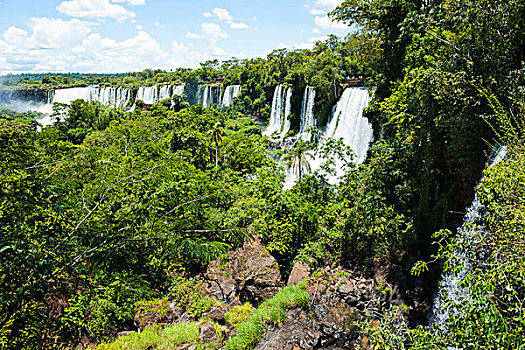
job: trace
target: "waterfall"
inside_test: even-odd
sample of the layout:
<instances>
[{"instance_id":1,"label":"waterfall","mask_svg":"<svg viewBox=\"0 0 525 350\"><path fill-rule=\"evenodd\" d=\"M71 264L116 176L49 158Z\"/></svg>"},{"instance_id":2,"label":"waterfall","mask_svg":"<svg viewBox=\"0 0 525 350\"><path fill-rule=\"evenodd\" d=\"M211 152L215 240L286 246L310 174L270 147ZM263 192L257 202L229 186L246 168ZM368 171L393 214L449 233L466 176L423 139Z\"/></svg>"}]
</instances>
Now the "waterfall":
<instances>
[{"instance_id":1,"label":"waterfall","mask_svg":"<svg viewBox=\"0 0 525 350\"><path fill-rule=\"evenodd\" d=\"M52 98L52 103L56 103L71 104L74 100L80 99L88 102L92 100L92 91L96 88L90 87L78 87L74 88L59 89L54 91Z\"/></svg>"},{"instance_id":2,"label":"waterfall","mask_svg":"<svg viewBox=\"0 0 525 350\"><path fill-rule=\"evenodd\" d=\"M43 90L39 90L7 89L0 89L0 106L19 112L35 111L40 112L42 108L47 102L46 95L47 97L47 92Z\"/></svg>"},{"instance_id":3,"label":"waterfall","mask_svg":"<svg viewBox=\"0 0 525 350\"><path fill-rule=\"evenodd\" d=\"M371 98L368 88L347 88L344 92L340 100L335 107L335 110L324 134L324 138L330 138L337 139L342 138L345 145L350 146L355 155L354 163L359 164L365 160L369 145L373 137L373 130L371 125L367 119L363 117L363 112L370 102Z\"/></svg>"},{"instance_id":4,"label":"waterfall","mask_svg":"<svg viewBox=\"0 0 525 350\"><path fill-rule=\"evenodd\" d=\"M59 103L69 104L78 99L88 102L99 102L99 103L117 108L124 108L130 101L132 97L131 90L125 87L109 87L99 88L95 86L91 86L89 87L84 87L60 89L54 91L50 96L48 104Z\"/></svg>"},{"instance_id":5,"label":"waterfall","mask_svg":"<svg viewBox=\"0 0 525 350\"><path fill-rule=\"evenodd\" d=\"M275 133L279 133L279 138L283 138L287 134L290 129L290 121L288 117L291 113L291 100L293 91L291 87L286 88L281 84L276 87L273 98L269 125L263 133L266 136L270 136Z\"/></svg>"},{"instance_id":6,"label":"waterfall","mask_svg":"<svg viewBox=\"0 0 525 350\"><path fill-rule=\"evenodd\" d=\"M200 85L198 91L197 102L202 104L204 108L210 108L212 104L217 104L215 105L220 106L221 101L222 85Z\"/></svg>"},{"instance_id":7,"label":"waterfall","mask_svg":"<svg viewBox=\"0 0 525 350\"><path fill-rule=\"evenodd\" d=\"M300 137L305 141L309 141L311 138L311 134L305 131L310 127L316 125L316 122L313 111L315 100L316 92L314 87L306 86L303 97L301 113L300 124Z\"/></svg>"},{"instance_id":8,"label":"waterfall","mask_svg":"<svg viewBox=\"0 0 525 350\"><path fill-rule=\"evenodd\" d=\"M365 160L369 145L373 138L373 130L371 125L363 115L363 111L368 105L372 97L371 97L369 89L353 87L347 88L333 109L332 115L322 135L318 148L322 147L326 142L328 138L339 139L341 138L345 146L349 146L353 151L355 156L354 163L359 164ZM345 160L335 159L335 174L329 175L328 181L334 185L344 173ZM312 172L320 169L326 160L322 155L317 154L314 159L309 160L310 167ZM287 171L284 187L286 189L290 189L297 180L297 175L289 171ZM307 100L311 100L313 105L314 96L311 90L310 95ZM304 125L306 130L306 117L304 117ZM308 111L308 106L303 109ZM306 104L303 99L303 106Z\"/></svg>"},{"instance_id":9,"label":"waterfall","mask_svg":"<svg viewBox=\"0 0 525 350\"><path fill-rule=\"evenodd\" d=\"M171 98L175 97L176 96L181 96L184 94L185 88L185 84L179 84L172 87L172 93Z\"/></svg>"},{"instance_id":10,"label":"waterfall","mask_svg":"<svg viewBox=\"0 0 525 350\"><path fill-rule=\"evenodd\" d=\"M158 103L159 93L157 84L153 86L144 86L140 87L137 93L136 100L140 100L146 104L151 105Z\"/></svg>"},{"instance_id":11,"label":"waterfall","mask_svg":"<svg viewBox=\"0 0 525 350\"><path fill-rule=\"evenodd\" d=\"M233 99L237 97L240 93L242 88L241 85L229 85L225 90L223 98L221 104L222 107L226 107L231 105L233 101Z\"/></svg>"},{"instance_id":12,"label":"waterfall","mask_svg":"<svg viewBox=\"0 0 525 350\"><path fill-rule=\"evenodd\" d=\"M212 95L211 93L212 89L211 86L205 86L204 92L203 99L202 103L204 108L208 108L213 101Z\"/></svg>"},{"instance_id":13,"label":"waterfall","mask_svg":"<svg viewBox=\"0 0 525 350\"><path fill-rule=\"evenodd\" d=\"M480 244L484 239L484 228L477 223L482 217L480 213L483 207L476 195L463 220L463 224L458 230L456 243L457 247L452 259L448 261L449 268L447 272L443 275L440 284L439 289L435 296L432 311L429 317L430 326L443 328L444 324L450 316L462 311L457 309L461 302L470 300L468 286L462 286L461 283L466 276L471 264L472 259L479 259L485 255L483 249L480 249ZM486 166L491 167L506 157L506 149L504 146L496 145L493 150ZM445 304L451 305L444 308ZM484 180L482 176L480 183Z\"/></svg>"}]
</instances>

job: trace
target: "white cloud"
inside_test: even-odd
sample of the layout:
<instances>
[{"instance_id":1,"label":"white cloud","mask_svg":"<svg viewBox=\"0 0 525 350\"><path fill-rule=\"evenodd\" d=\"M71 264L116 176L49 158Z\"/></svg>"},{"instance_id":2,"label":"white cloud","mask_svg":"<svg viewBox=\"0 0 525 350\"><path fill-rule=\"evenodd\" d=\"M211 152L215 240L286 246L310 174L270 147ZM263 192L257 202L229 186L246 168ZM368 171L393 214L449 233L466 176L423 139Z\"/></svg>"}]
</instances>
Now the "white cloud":
<instances>
[{"instance_id":1,"label":"white cloud","mask_svg":"<svg viewBox=\"0 0 525 350\"><path fill-rule=\"evenodd\" d=\"M118 72L139 71L149 67L168 69L181 66L196 67L201 58L209 59L213 57L210 52L206 57L191 51L190 46L175 42L172 43L172 50L164 51L156 40L143 30L139 30L135 36L122 40L116 40L92 31L95 23L81 21L77 19L67 21L49 18L32 18L30 29L26 30L15 27L10 27L0 34L0 63L2 74L25 71L26 72L69 72L73 71L86 72Z\"/></svg>"},{"instance_id":2,"label":"white cloud","mask_svg":"<svg viewBox=\"0 0 525 350\"><path fill-rule=\"evenodd\" d=\"M111 0L116 3L121 3L126 2L130 5L144 5L146 4L146 0Z\"/></svg>"},{"instance_id":3,"label":"white cloud","mask_svg":"<svg viewBox=\"0 0 525 350\"><path fill-rule=\"evenodd\" d=\"M77 19L73 19L66 21L58 19L42 17L38 18L34 17L30 19L32 25L33 37L36 41L50 47L62 47L72 45L80 40L93 31L92 28L95 24L91 22L82 21Z\"/></svg>"},{"instance_id":4,"label":"white cloud","mask_svg":"<svg viewBox=\"0 0 525 350\"><path fill-rule=\"evenodd\" d=\"M322 17L318 16L316 16L314 20L314 22L317 26L322 28L323 29L329 30L348 31L349 27L345 24L342 22L338 21L334 21L330 18L327 16Z\"/></svg>"},{"instance_id":5,"label":"white cloud","mask_svg":"<svg viewBox=\"0 0 525 350\"><path fill-rule=\"evenodd\" d=\"M114 4L107 0L72 0L70 1L63 1L57 6L57 10L72 17L89 18L112 18L121 23L132 19L136 16L134 12L126 10L123 6Z\"/></svg>"},{"instance_id":6,"label":"white cloud","mask_svg":"<svg viewBox=\"0 0 525 350\"><path fill-rule=\"evenodd\" d=\"M329 12L333 10L342 3L343 3L344 0L317 0L313 7L313 8L310 9L310 13L314 15L324 15ZM310 8L307 4L305 8Z\"/></svg>"},{"instance_id":7,"label":"white cloud","mask_svg":"<svg viewBox=\"0 0 525 350\"><path fill-rule=\"evenodd\" d=\"M143 27L140 25L136 25L136 29L139 30L143 30Z\"/></svg>"},{"instance_id":8,"label":"white cloud","mask_svg":"<svg viewBox=\"0 0 525 350\"><path fill-rule=\"evenodd\" d=\"M321 41L325 41L330 37L326 36L319 36L317 37L313 37L311 38L306 42L295 44L293 45L293 49L306 49L310 50L314 48L316 42Z\"/></svg>"},{"instance_id":9,"label":"white cloud","mask_svg":"<svg viewBox=\"0 0 525 350\"><path fill-rule=\"evenodd\" d=\"M187 32L186 37L186 38L193 39L201 39L204 38L200 35L192 32Z\"/></svg>"},{"instance_id":10,"label":"white cloud","mask_svg":"<svg viewBox=\"0 0 525 350\"><path fill-rule=\"evenodd\" d=\"M211 55L216 56L225 56L229 54L223 49L214 45L211 45L209 50L211 54Z\"/></svg>"},{"instance_id":11,"label":"white cloud","mask_svg":"<svg viewBox=\"0 0 525 350\"><path fill-rule=\"evenodd\" d=\"M189 47L185 46L184 43L179 43L175 41L173 41L172 44L172 51L176 54L184 54L188 53L189 49Z\"/></svg>"},{"instance_id":12,"label":"white cloud","mask_svg":"<svg viewBox=\"0 0 525 350\"><path fill-rule=\"evenodd\" d=\"M145 31L139 31L136 36L120 41L103 37L98 33L91 34L71 50L76 56L75 61L70 63L73 70L84 71L115 71L119 72L137 70L141 70L147 67L166 67L165 62L170 58L170 54L162 50L159 43L154 39Z\"/></svg>"},{"instance_id":13,"label":"white cloud","mask_svg":"<svg viewBox=\"0 0 525 350\"><path fill-rule=\"evenodd\" d=\"M233 21L233 17L230 14L228 10L221 8L216 8L212 11L213 13L213 14L217 16L220 21L224 21L228 23L232 21Z\"/></svg>"},{"instance_id":14,"label":"white cloud","mask_svg":"<svg viewBox=\"0 0 525 350\"><path fill-rule=\"evenodd\" d=\"M234 29L248 29L249 27L245 23L239 22L231 22L230 25L231 28Z\"/></svg>"},{"instance_id":15,"label":"white cloud","mask_svg":"<svg viewBox=\"0 0 525 350\"><path fill-rule=\"evenodd\" d=\"M204 37L207 38L210 43L215 43L220 40L228 37L228 34L222 30L220 26L214 23L213 23L206 22L201 25L201 29L204 34Z\"/></svg>"},{"instance_id":16,"label":"white cloud","mask_svg":"<svg viewBox=\"0 0 525 350\"><path fill-rule=\"evenodd\" d=\"M207 18L212 18L210 17L215 16L218 20L226 23L233 29L248 29L249 27L248 25L242 22L234 22L233 18L227 9L221 8L216 8L209 12L205 12L204 11L203 16ZM256 17L254 17L254 20L256 20Z\"/></svg>"}]
</instances>

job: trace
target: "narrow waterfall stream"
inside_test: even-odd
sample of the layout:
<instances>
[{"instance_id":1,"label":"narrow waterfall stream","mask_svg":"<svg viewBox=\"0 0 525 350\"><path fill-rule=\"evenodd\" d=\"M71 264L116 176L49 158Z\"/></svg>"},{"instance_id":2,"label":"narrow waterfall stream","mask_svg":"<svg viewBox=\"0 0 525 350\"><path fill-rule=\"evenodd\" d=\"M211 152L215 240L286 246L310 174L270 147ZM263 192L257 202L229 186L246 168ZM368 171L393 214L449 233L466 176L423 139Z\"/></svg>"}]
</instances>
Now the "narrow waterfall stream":
<instances>
[{"instance_id":1,"label":"narrow waterfall stream","mask_svg":"<svg viewBox=\"0 0 525 350\"><path fill-rule=\"evenodd\" d=\"M315 101L316 91L314 87L307 86L304 93L303 98L301 111L300 128L300 137L305 141L311 141L311 134L305 130L312 126L316 126L316 120L314 114L314 107Z\"/></svg>"},{"instance_id":2,"label":"narrow waterfall stream","mask_svg":"<svg viewBox=\"0 0 525 350\"><path fill-rule=\"evenodd\" d=\"M442 277L438 291L435 296L432 310L429 316L429 323L431 327L444 329L444 325L450 316L462 312L459 308L461 303L470 299L468 286L463 285L462 283L472 265L472 259L481 259L486 252L479 251L480 244L484 239L484 231L483 226L479 224L479 219L482 219L481 213L483 206L476 196L468 209L464 218L462 226L458 229L457 238L457 248L453 255L453 258L447 262L449 266L446 272ZM487 163L488 168L493 166L506 157L506 148L497 144L492 151ZM482 176L480 183L484 180Z\"/></svg>"},{"instance_id":3,"label":"narrow waterfall stream","mask_svg":"<svg viewBox=\"0 0 525 350\"><path fill-rule=\"evenodd\" d=\"M272 108L268 127L263 131L263 135L270 137L275 134L279 134L277 137L283 139L290 129L291 124L288 118L291 112L291 108L292 88L288 87L288 88L281 84L276 87L274 93L272 104Z\"/></svg>"},{"instance_id":4,"label":"narrow waterfall stream","mask_svg":"<svg viewBox=\"0 0 525 350\"><path fill-rule=\"evenodd\" d=\"M241 85L231 85L226 87L223 98L222 97L221 107L226 107L230 106L233 102L233 99L239 96L242 88Z\"/></svg>"}]
</instances>

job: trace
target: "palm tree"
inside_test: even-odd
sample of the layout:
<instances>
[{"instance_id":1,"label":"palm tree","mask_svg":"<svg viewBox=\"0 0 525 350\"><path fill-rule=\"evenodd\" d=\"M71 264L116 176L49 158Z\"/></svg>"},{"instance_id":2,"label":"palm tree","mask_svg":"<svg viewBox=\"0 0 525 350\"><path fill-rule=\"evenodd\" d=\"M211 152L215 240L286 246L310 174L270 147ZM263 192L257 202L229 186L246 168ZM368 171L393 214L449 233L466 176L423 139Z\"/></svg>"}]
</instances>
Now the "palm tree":
<instances>
[{"instance_id":1,"label":"palm tree","mask_svg":"<svg viewBox=\"0 0 525 350\"><path fill-rule=\"evenodd\" d=\"M218 152L219 144L222 140L222 136L224 135L224 131L220 126L220 124L218 121L208 133L210 136L210 161L212 158L212 147L214 144L215 148L215 167L218 167Z\"/></svg>"},{"instance_id":2,"label":"palm tree","mask_svg":"<svg viewBox=\"0 0 525 350\"><path fill-rule=\"evenodd\" d=\"M299 179L302 177L302 173L303 167L307 172L311 172L311 168L309 163L308 158L313 159L313 156L308 152L312 150L312 145L303 141L304 140L299 140L294 148L289 148L280 160L285 163L287 167L297 174Z\"/></svg>"}]
</instances>

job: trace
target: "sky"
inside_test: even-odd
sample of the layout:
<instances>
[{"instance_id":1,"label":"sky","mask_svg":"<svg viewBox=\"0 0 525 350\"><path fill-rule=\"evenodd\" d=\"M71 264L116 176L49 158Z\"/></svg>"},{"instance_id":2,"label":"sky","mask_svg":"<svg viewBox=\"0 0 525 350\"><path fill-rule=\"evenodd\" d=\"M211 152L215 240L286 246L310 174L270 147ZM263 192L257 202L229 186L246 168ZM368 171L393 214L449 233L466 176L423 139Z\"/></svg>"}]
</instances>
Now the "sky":
<instances>
[{"instance_id":1,"label":"sky","mask_svg":"<svg viewBox=\"0 0 525 350\"><path fill-rule=\"evenodd\" d=\"M330 33L341 37L349 32L349 27L340 22L333 22L325 15L344 0L108 0L0 0L0 75L28 72L47 72L120 73L143 70L149 68L169 71L180 67L195 68L202 62L212 59L225 60L235 57L240 58L264 57L275 49L286 48L290 49L311 48L316 41L325 39Z\"/></svg>"}]
</instances>

